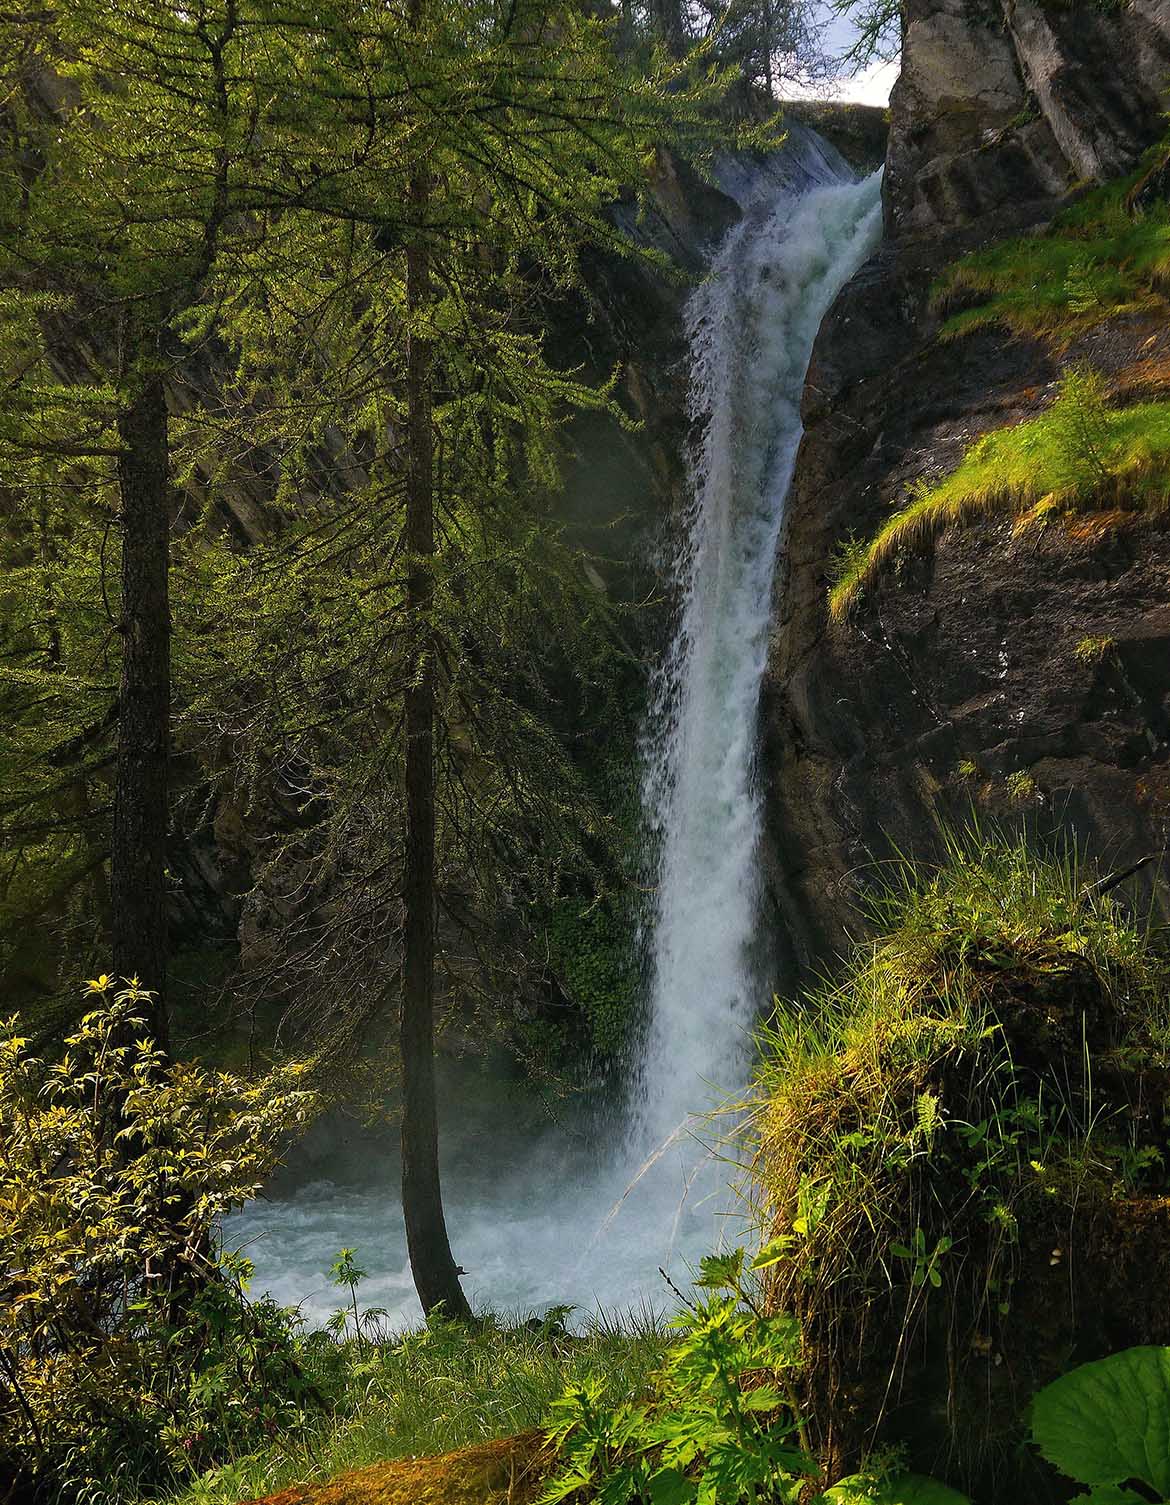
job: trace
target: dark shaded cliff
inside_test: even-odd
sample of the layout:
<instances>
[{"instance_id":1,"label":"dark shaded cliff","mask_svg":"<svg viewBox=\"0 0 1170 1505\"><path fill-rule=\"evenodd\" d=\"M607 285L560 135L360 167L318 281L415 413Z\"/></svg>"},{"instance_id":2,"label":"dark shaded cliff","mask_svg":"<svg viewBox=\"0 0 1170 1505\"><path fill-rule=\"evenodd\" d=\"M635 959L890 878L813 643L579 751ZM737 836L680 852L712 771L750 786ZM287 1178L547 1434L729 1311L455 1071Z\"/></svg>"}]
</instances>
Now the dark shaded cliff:
<instances>
[{"instance_id":1,"label":"dark shaded cliff","mask_svg":"<svg viewBox=\"0 0 1170 1505\"><path fill-rule=\"evenodd\" d=\"M1164 310L1119 313L1062 346L993 327L945 344L928 300L932 282L964 252L1048 221L1076 189L1127 172L1162 130L1170 68L1170 4L1136 2L1121 8L912 0L906 11L903 76L894 93L886 183L887 241L838 299L819 336L803 399L806 429L790 500L763 714L769 817L768 890L794 961L820 965L839 949L843 927L856 923L856 895L892 847L928 859L943 821L1024 815L1039 833L1071 832L1107 868L1162 854L1170 829L1170 534L1163 515L1087 513L1042 529L1019 531L1008 514L966 525L901 555L842 624L830 624L826 599L834 552L851 536L868 539L921 479L931 484L952 471L978 436L1047 408L1063 368L1089 364L1129 403L1166 395L1170 340ZM1083 651L1085 640L1108 642L1110 651L1094 662Z\"/></svg>"}]
</instances>

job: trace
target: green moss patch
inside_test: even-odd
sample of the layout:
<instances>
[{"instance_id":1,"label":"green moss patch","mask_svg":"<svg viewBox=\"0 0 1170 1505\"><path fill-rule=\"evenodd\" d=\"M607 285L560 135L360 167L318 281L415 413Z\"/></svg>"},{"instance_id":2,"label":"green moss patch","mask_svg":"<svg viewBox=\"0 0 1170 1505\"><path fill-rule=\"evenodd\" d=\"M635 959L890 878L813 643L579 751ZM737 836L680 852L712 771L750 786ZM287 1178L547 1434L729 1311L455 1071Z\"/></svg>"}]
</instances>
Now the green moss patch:
<instances>
[{"instance_id":1,"label":"green moss patch","mask_svg":"<svg viewBox=\"0 0 1170 1505\"><path fill-rule=\"evenodd\" d=\"M1110 406L1103 377L1075 366L1064 373L1055 402L1036 418L991 432L967 449L958 467L940 483L915 485L906 501L869 541L852 541L838 557L828 600L832 620L843 621L864 591L902 552L920 550L944 530L990 514L1007 512L1038 526L1064 513L1089 508L1102 512L1162 511L1170 502L1170 402L1146 402L1127 407Z\"/></svg>"},{"instance_id":2,"label":"green moss patch","mask_svg":"<svg viewBox=\"0 0 1170 1505\"><path fill-rule=\"evenodd\" d=\"M1138 173L1090 193L1059 215L1043 233L1009 240L964 258L944 274L935 287L932 299L937 310L952 311L943 328L943 338L955 338L995 323L1018 333L1039 336L1062 342L1116 314L1165 309L1170 283L1170 205L1158 192L1170 153L1170 144L1164 143L1150 153Z\"/></svg>"}]
</instances>

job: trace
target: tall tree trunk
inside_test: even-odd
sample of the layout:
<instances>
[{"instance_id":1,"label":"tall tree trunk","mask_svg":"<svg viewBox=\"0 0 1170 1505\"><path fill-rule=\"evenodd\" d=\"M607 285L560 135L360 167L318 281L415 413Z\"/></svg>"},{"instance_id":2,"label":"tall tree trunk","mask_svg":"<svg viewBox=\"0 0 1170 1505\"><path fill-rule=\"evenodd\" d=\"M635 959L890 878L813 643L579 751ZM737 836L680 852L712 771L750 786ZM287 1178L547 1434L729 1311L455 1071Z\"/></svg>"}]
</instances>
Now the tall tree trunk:
<instances>
[{"instance_id":1,"label":"tall tree trunk","mask_svg":"<svg viewBox=\"0 0 1170 1505\"><path fill-rule=\"evenodd\" d=\"M163 383L149 355L127 363L133 396L118 419L122 547L121 577L123 642L111 856L110 893L114 977L134 978L157 995L153 1023L156 1040L165 1048L168 1042L165 998L168 948L165 893L170 697L169 531L170 527L167 413Z\"/></svg>"},{"instance_id":2,"label":"tall tree trunk","mask_svg":"<svg viewBox=\"0 0 1170 1505\"><path fill-rule=\"evenodd\" d=\"M405 698L406 844L404 886L404 965L400 1031L403 1090L402 1151L402 1197L412 1275L425 1314L441 1305L449 1318L469 1320L471 1313L450 1248L441 1199L434 1050L435 866L435 813L433 735L435 687L435 657L432 638L434 527L431 343L412 326L407 351L408 461L405 526L410 559L406 601L418 658ZM425 173L413 176L409 190L416 230L407 251L407 307L411 317L426 308L430 295L429 251L423 230L430 190ZM411 21L417 26L421 0L411 0Z\"/></svg>"},{"instance_id":3,"label":"tall tree trunk","mask_svg":"<svg viewBox=\"0 0 1170 1505\"><path fill-rule=\"evenodd\" d=\"M651 12L656 32L673 56L681 56L685 49L685 36L682 12L682 0L651 0Z\"/></svg>"}]
</instances>

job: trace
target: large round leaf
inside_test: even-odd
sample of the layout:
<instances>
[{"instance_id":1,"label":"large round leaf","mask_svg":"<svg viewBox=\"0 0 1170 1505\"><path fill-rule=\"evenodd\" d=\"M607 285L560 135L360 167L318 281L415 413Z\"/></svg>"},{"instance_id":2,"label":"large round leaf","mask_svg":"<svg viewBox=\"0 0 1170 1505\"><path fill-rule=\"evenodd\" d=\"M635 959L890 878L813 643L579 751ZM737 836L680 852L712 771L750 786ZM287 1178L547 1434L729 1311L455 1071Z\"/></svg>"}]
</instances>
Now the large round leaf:
<instances>
[{"instance_id":1,"label":"large round leaf","mask_svg":"<svg viewBox=\"0 0 1170 1505\"><path fill-rule=\"evenodd\" d=\"M1129 1349L1100 1361L1084 1364L1046 1387L1034 1399L1032 1413L1033 1438L1044 1456L1072 1478L1091 1485L1121 1485L1130 1480L1141 1480L1164 1498L1170 1493L1170 1348L1148 1346Z\"/></svg>"}]
</instances>

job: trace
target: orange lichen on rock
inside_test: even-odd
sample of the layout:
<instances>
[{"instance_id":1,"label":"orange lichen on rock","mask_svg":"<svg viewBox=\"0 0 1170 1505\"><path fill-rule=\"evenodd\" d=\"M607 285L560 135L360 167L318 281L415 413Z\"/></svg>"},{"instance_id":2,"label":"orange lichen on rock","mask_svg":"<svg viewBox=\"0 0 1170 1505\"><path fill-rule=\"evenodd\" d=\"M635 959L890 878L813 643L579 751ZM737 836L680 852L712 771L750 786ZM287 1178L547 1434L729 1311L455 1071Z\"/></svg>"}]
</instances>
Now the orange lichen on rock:
<instances>
[{"instance_id":1,"label":"orange lichen on rock","mask_svg":"<svg viewBox=\"0 0 1170 1505\"><path fill-rule=\"evenodd\" d=\"M1138 514L1131 510L1120 508L1109 508L1086 513L1071 514L1065 518L1065 526L1069 537L1080 542L1095 543L1117 530L1134 525L1138 520Z\"/></svg>"},{"instance_id":2,"label":"orange lichen on rock","mask_svg":"<svg viewBox=\"0 0 1170 1505\"><path fill-rule=\"evenodd\" d=\"M470 1447L436 1457L403 1459L359 1468L322 1483L293 1486L252 1505L531 1505L543 1480L551 1455L542 1433L534 1432Z\"/></svg>"}]
</instances>

